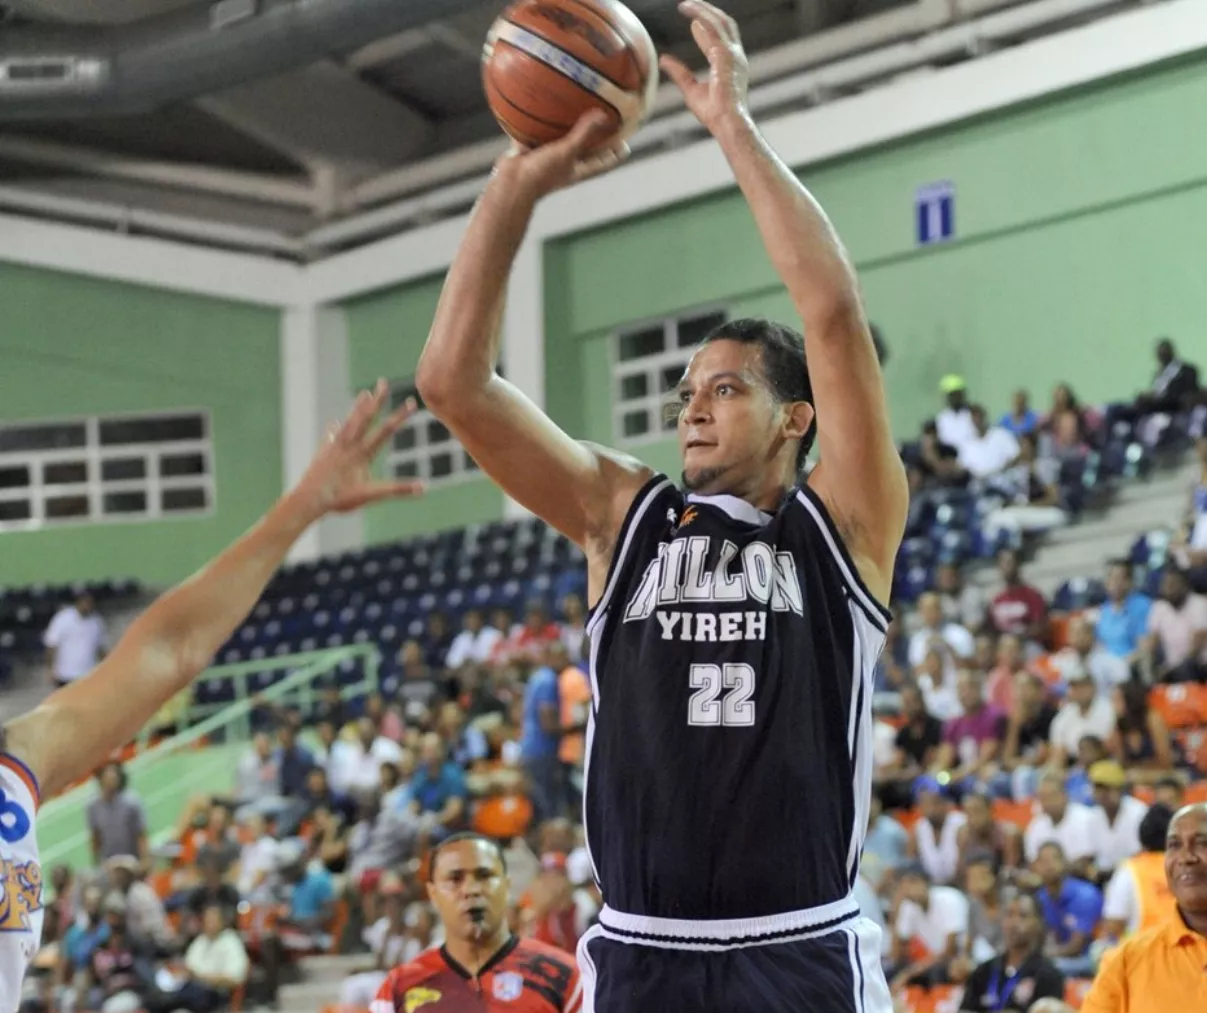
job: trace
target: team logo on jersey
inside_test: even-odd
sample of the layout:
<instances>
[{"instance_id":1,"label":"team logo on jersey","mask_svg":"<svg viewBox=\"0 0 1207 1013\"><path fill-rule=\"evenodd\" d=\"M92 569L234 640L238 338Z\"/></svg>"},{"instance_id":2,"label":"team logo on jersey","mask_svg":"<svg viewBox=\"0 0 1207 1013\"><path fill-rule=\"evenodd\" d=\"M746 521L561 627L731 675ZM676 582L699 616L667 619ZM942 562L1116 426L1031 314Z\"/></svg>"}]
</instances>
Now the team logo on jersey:
<instances>
[{"instance_id":1,"label":"team logo on jersey","mask_svg":"<svg viewBox=\"0 0 1207 1013\"><path fill-rule=\"evenodd\" d=\"M698 515L697 509L693 506L689 506L685 510L682 515L677 526L680 530L695 521Z\"/></svg>"},{"instance_id":2,"label":"team logo on jersey","mask_svg":"<svg viewBox=\"0 0 1207 1013\"><path fill-rule=\"evenodd\" d=\"M0 895L0 932L31 931L30 915L42 909L42 875L40 866L36 861L16 862L0 858L0 879L3 885L3 891Z\"/></svg>"},{"instance_id":3,"label":"team logo on jersey","mask_svg":"<svg viewBox=\"0 0 1207 1013\"><path fill-rule=\"evenodd\" d=\"M408 990L404 996L404 1013L411 1013L423 1006L440 1001L442 993L434 989L423 987L416 987Z\"/></svg>"},{"instance_id":4,"label":"team logo on jersey","mask_svg":"<svg viewBox=\"0 0 1207 1013\"><path fill-rule=\"evenodd\" d=\"M4 791L0 789L0 838L9 843L15 843L23 839L30 831L32 824L30 817L25 808L8 797Z\"/></svg>"},{"instance_id":5,"label":"team logo on jersey","mask_svg":"<svg viewBox=\"0 0 1207 1013\"><path fill-rule=\"evenodd\" d=\"M500 1001L513 1001L521 997L524 987L524 981L521 975L515 972L500 972L494 977L493 986L493 996Z\"/></svg>"}]
</instances>

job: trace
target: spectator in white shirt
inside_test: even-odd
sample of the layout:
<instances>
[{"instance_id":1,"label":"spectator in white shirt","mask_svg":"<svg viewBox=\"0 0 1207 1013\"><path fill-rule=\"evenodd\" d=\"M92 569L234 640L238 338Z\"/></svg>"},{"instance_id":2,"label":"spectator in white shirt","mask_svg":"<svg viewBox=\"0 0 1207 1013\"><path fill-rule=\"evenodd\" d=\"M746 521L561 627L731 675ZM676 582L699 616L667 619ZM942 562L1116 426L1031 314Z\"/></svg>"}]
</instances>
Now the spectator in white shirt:
<instances>
[{"instance_id":1,"label":"spectator in white shirt","mask_svg":"<svg viewBox=\"0 0 1207 1013\"><path fill-rule=\"evenodd\" d=\"M1097 693L1094 679L1088 671L1074 672L1068 684L1067 699L1052 722L1050 733L1054 762L1066 764L1076 759L1082 737L1092 735L1104 741L1109 739L1116 727L1116 712L1109 699Z\"/></svg>"},{"instance_id":2,"label":"spectator in white shirt","mask_svg":"<svg viewBox=\"0 0 1207 1013\"><path fill-rule=\"evenodd\" d=\"M939 441L961 452L965 444L977 438L977 433L967 401L965 381L960 377L955 375L947 375L940 380L940 390L945 396L947 406L936 415L935 422Z\"/></svg>"},{"instance_id":3,"label":"spectator in white shirt","mask_svg":"<svg viewBox=\"0 0 1207 1013\"><path fill-rule=\"evenodd\" d=\"M253 904L263 904L269 902L272 896L273 876L278 864L277 860L280 843L268 830L264 816L253 811L241 820L244 830L246 843L242 846L237 873L237 886L241 896Z\"/></svg>"},{"instance_id":4,"label":"spectator in white shirt","mask_svg":"<svg viewBox=\"0 0 1207 1013\"><path fill-rule=\"evenodd\" d=\"M582 659L583 655L582 649L585 636L586 612L581 598L576 594L568 594L563 597L561 604L562 619L559 625L561 632L561 641L565 647L571 663L576 663Z\"/></svg>"},{"instance_id":5,"label":"spectator in white shirt","mask_svg":"<svg viewBox=\"0 0 1207 1013\"><path fill-rule=\"evenodd\" d=\"M481 612L471 609L463 617L461 630L453 640L445 660L445 667L451 670L456 670L467 664L483 664L487 662L495 646L503 637L503 633L493 626L485 625Z\"/></svg>"},{"instance_id":6,"label":"spectator in white shirt","mask_svg":"<svg viewBox=\"0 0 1207 1013\"><path fill-rule=\"evenodd\" d=\"M1089 878L1086 874L1097 853L1098 840L1096 836L1101 828L1101 819L1088 807L1069 801L1066 791L1064 775L1060 771L1049 770L1040 777L1036 797L1041 811L1032 818L1024 833L1024 853L1028 862L1034 862L1044 844L1054 842L1059 844L1078 875Z\"/></svg>"},{"instance_id":7,"label":"spectator in white shirt","mask_svg":"<svg viewBox=\"0 0 1207 1013\"><path fill-rule=\"evenodd\" d=\"M1155 681L1175 682L1200 680L1207 667L1207 596L1191 593L1187 573L1173 566L1167 566L1161 580L1160 599L1153 603L1148 616L1148 633L1141 648L1154 668Z\"/></svg>"},{"instance_id":8,"label":"spectator in white shirt","mask_svg":"<svg viewBox=\"0 0 1207 1013\"><path fill-rule=\"evenodd\" d=\"M1157 801L1147 812L1139 827L1140 852L1117 866L1104 891L1103 932L1105 938L1116 941L1159 924L1168 917L1175 906L1175 901L1169 889L1164 867L1164 856L1169 828L1174 811Z\"/></svg>"},{"instance_id":9,"label":"spectator in white shirt","mask_svg":"<svg viewBox=\"0 0 1207 1013\"><path fill-rule=\"evenodd\" d=\"M895 992L913 982L930 985L946 980L948 966L961 950L968 930L969 904L964 894L950 886L932 885L925 869L918 865L904 867L900 874L895 915L893 919L893 941L891 961L895 971L891 987ZM910 962L910 949L923 951L927 955Z\"/></svg>"},{"instance_id":10,"label":"spectator in white shirt","mask_svg":"<svg viewBox=\"0 0 1207 1013\"><path fill-rule=\"evenodd\" d=\"M371 719L363 717L356 722L357 738L353 740L339 740L332 745L327 762L327 774L332 791L337 794L356 795L376 791L381 783L381 764L388 762L397 764L402 760L403 750L399 744L378 734Z\"/></svg>"},{"instance_id":11,"label":"spectator in white shirt","mask_svg":"<svg viewBox=\"0 0 1207 1013\"><path fill-rule=\"evenodd\" d=\"M935 690L943 688L954 691L960 661L972 658L975 652L975 639L969 631L959 624L945 621L942 602L938 594L927 592L918 599L918 610L921 626L910 638L907 651L907 659L912 669L921 668L929 650L938 649L944 657L943 686L934 686Z\"/></svg>"},{"instance_id":12,"label":"spectator in white shirt","mask_svg":"<svg viewBox=\"0 0 1207 1013\"><path fill-rule=\"evenodd\" d=\"M1088 773L1097 805L1094 810L1100 825L1096 835L1097 844L1096 863L1100 875L1112 872L1127 859L1139 853L1141 847L1139 833L1140 825L1149 807L1126 792L1127 776L1122 766L1114 760L1102 760L1092 765Z\"/></svg>"},{"instance_id":13,"label":"spectator in white shirt","mask_svg":"<svg viewBox=\"0 0 1207 1013\"><path fill-rule=\"evenodd\" d=\"M1110 653L1096 641L1095 626L1084 616L1078 615L1070 620L1067 628L1068 646L1053 655L1052 662L1061 676L1061 681L1069 683L1075 675L1087 673L1092 677L1098 692L1105 696L1118 685L1127 681L1131 674L1129 665L1125 660Z\"/></svg>"},{"instance_id":14,"label":"spectator in white shirt","mask_svg":"<svg viewBox=\"0 0 1207 1013\"><path fill-rule=\"evenodd\" d=\"M80 595L73 605L65 606L54 615L44 635L43 641L47 651L47 664L49 679L57 687L62 687L88 674L104 655L107 645L105 624L101 616L96 612L95 603L91 596L85 593Z\"/></svg>"},{"instance_id":15,"label":"spectator in white shirt","mask_svg":"<svg viewBox=\"0 0 1207 1013\"><path fill-rule=\"evenodd\" d=\"M204 930L190 945L185 955L185 965L189 978L189 1008L215 1010L230 1007L230 996L246 984L250 967L248 955L238 932L226 926L224 910L220 904L212 903L204 909L202 925ZM197 1002L203 995L208 1002Z\"/></svg>"},{"instance_id":16,"label":"spectator in white shirt","mask_svg":"<svg viewBox=\"0 0 1207 1013\"><path fill-rule=\"evenodd\" d=\"M915 794L921 818L915 823L908 849L910 857L916 859L933 882L946 885L954 882L957 876L959 863L959 831L967 821L965 814L955 807L949 788L933 777L925 776L918 779L915 785Z\"/></svg>"},{"instance_id":17,"label":"spectator in white shirt","mask_svg":"<svg viewBox=\"0 0 1207 1013\"><path fill-rule=\"evenodd\" d=\"M1020 450L1019 442L1011 432L999 426L990 426L985 409L979 405L971 407L971 414L975 435L959 447L959 464L975 479L984 479L1002 473L1018 458Z\"/></svg>"}]
</instances>

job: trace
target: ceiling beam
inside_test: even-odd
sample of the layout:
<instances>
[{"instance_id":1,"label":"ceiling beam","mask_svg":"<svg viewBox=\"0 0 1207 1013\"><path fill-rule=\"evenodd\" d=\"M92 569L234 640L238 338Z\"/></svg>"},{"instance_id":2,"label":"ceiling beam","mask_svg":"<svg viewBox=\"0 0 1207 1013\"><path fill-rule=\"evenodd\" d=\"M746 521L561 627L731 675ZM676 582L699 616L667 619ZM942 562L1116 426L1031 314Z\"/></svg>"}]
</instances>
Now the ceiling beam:
<instances>
[{"instance_id":1,"label":"ceiling beam","mask_svg":"<svg viewBox=\"0 0 1207 1013\"><path fill-rule=\"evenodd\" d=\"M313 210L317 202L317 193L310 184L262 174L243 172L187 163L144 160L98 149L16 136L0 136L0 157L26 165L62 169L80 175L131 181L178 189L192 189L212 194Z\"/></svg>"},{"instance_id":2,"label":"ceiling beam","mask_svg":"<svg viewBox=\"0 0 1207 1013\"><path fill-rule=\"evenodd\" d=\"M343 67L327 60L308 67L197 100L200 108L253 139L295 161L316 177L327 176L356 181L407 161L429 143L435 126L417 111L388 96Z\"/></svg>"}]
</instances>

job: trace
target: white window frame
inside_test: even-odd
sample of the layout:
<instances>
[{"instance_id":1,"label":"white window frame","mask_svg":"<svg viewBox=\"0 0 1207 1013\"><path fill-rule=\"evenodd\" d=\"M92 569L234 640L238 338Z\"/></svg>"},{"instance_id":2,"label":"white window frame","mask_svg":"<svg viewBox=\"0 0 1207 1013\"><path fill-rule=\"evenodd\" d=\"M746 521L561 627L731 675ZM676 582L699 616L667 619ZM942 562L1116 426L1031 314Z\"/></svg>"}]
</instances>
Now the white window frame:
<instances>
[{"instance_id":1,"label":"white window frame","mask_svg":"<svg viewBox=\"0 0 1207 1013\"><path fill-rule=\"evenodd\" d=\"M416 464L415 478L423 480L429 487L445 487L484 477L480 468L466 466L469 454L451 432L448 441L429 443L427 427L431 422L447 427L420 402L421 406L399 432L414 431L414 445L404 450L398 449L392 438L385 457L390 479L395 478L397 465ZM419 400L413 380L395 381L391 386L391 405L400 405L404 397L414 397ZM445 452L453 455L454 468L449 474L433 477L431 471L432 458Z\"/></svg>"},{"instance_id":2,"label":"white window frame","mask_svg":"<svg viewBox=\"0 0 1207 1013\"><path fill-rule=\"evenodd\" d=\"M678 347L679 326L683 323L707 316L720 315L727 321L733 319L726 305L710 304L689 309L664 318L657 317L628 324L612 333L610 345L610 360L612 383L612 435L616 445L630 447L646 445L672 438L675 430L664 426L664 413L669 403L670 390L662 387L662 372L671 367L686 369L696 346ZM623 339L633 334L656 329L660 324L664 334L664 350L657 354L622 360L620 352ZM646 410L654 422L653 428L640 435L626 436L624 430L624 416L636 410ZM622 399L623 380L636 375L645 375L647 382L647 395L627 400Z\"/></svg>"},{"instance_id":3,"label":"white window frame","mask_svg":"<svg viewBox=\"0 0 1207 1013\"><path fill-rule=\"evenodd\" d=\"M0 424L0 429L32 429L70 425L85 426L85 445L66 449L0 452L0 469L27 467L31 476L29 485L15 488L0 488L0 503L29 502L31 515L28 519L0 520L0 533L97 524L140 523L210 516L217 510L211 414L206 409L186 408L169 410L44 419L12 419ZM103 446L99 440L102 423L142 421L181 417L200 417L204 436L200 439L137 443ZM205 474L170 477L160 476L160 458L200 453L205 463ZM168 489L205 489L207 504L204 508L162 510L162 493ZM106 494L137 491L146 495L147 508L143 511L106 514L102 511ZM102 480L102 464L110 460L143 459L144 478L113 480ZM48 465L86 463L89 480L77 483L49 483L44 480L44 470ZM46 517L46 500L86 496L89 504L87 515L61 517Z\"/></svg>"}]
</instances>

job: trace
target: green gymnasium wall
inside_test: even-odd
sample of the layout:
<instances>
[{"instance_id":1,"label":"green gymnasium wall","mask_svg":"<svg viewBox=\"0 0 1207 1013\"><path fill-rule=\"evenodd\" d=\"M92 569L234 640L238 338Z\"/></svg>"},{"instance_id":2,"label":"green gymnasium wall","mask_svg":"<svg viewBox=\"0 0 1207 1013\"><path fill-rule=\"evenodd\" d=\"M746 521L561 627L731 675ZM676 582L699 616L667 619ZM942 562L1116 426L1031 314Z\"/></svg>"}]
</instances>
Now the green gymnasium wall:
<instances>
[{"instance_id":1,"label":"green gymnasium wall","mask_svg":"<svg viewBox=\"0 0 1207 1013\"><path fill-rule=\"evenodd\" d=\"M5 421L182 408L209 409L213 425L216 507L211 516L150 522L62 525L39 531L0 533L0 583L11 585L130 575L158 585L184 578L253 523L281 492L279 314L272 310L0 263L0 417Z\"/></svg>"},{"instance_id":2,"label":"green gymnasium wall","mask_svg":"<svg viewBox=\"0 0 1207 1013\"><path fill-rule=\"evenodd\" d=\"M870 317L884 329L891 353L886 372L895 429L905 436L938 407L937 379L949 371L965 374L974 397L1000 412L1017 386L1030 388L1036 406L1047 406L1051 385L1067 376L1090 402L1126 396L1151 378L1153 337L1169 334L1189 359L1207 362L1207 285L1201 280L1207 203L1207 134L1195 128L1207 106L1207 61L1199 58L808 169L802 175L834 219L858 266ZM747 210L735 190L563 240L547 249L547 399L552 416L577 436L611 443L609 334L621 325L720 301L736 314L757 313L791 320L793 311L766 258ZM945 179L955 183L957 241L939 247L915 248L913 201L916 187ZM674 447L665 442L639 449L657 467L674 467Z\"/></svg>"},{"instance_id":3,"label":"green gymnasium wall","mask_svg":"<svg viewBox=\"0 0 1207 1013\"><path fill-rule=\"evenodd\" d=\"M438 276L374 294L344 304L349 341L349 378L354 389L366 388L382 376L392 380L412 379L433 319L444 276ZM413 503L391 504L371 508L366 515L366 542L372 544L439 530L496 520L502 516L503 495L496 487L485 478L467 480L429 490L422 499Z\"/></svg>"}]
</instances>

